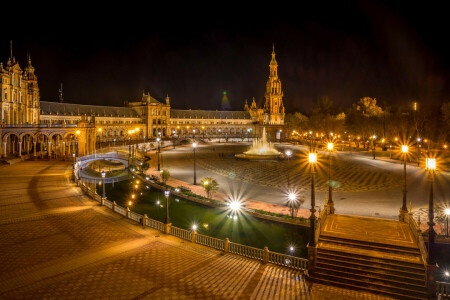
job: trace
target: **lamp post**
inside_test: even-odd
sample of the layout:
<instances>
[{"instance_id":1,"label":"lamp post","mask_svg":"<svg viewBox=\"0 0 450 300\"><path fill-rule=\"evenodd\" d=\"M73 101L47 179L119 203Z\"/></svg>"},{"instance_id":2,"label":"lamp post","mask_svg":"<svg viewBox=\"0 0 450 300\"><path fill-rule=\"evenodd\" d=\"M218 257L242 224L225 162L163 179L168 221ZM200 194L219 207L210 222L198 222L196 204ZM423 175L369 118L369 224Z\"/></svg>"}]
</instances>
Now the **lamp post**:
<instances>
[{"instance_id":1,"label":"lamp post","mask_svg":"<svg viewBox=\"0 0 450 300\"><path fill-rule=\"evenodd\" d=\"M103 193L102 197L104 198L106 197L105 190L105 183L104 179L105 181L106 172L103 171L101 174L102 178L103 192Z\"/></svg>"},{"instance_id":2,"label":"lamp post","mask_svg":"<svg viewBox=\"0 0 450 300\"><path fill-rule=\"evenodd\" d=\"M219 135L219 144L221 141L221 129L218 129Z\"/></svg>"},{"instance_id":3,"label":"lamp post","mask_svg":"<svg viewBox=\"0 0 450 300\"><path fill-rule=\"evenodd\" d=\"M205 126L200 127L202 128L203 140L205 139Z\"/></svg>"},{"instance_id":4,"label":"lamp post","mask_svg":"<svg viewBox=\"0 0 450 300\"><path fill-rule=\"evenodd\" d=\"M406 222L406 217L408 213L407 210L407 199L406 170L406 163L408 151L408 145L401 145L401 150L403 154L404 163L403 174L402 191L403 197L402 208L401 206L399 220L403 222Z\"/></svg>"},{"instance_id":5,"label":"lamp post","mask_svg":"<svg viewBox=\"0 0 450 300\"><path fill-rule=\"evenodd\" d=\"M287 177L288 181L288 190L290 187L290 163L289 165L290 158L292 154L292 151L291 150L287 150L285 153L286 157L287 155L288 161L288 166L289 164L287 174L288 179Z\"/></svg>"},{"instance_id":6,"label":"lamp post","mask_svg":"<svg viewBox=\"0 0 450 300\"><path fill-rule=\"evenodd\" d=\"M197 144L195 142L191 145L193 145L193 149L194 161L194 185L196 185L196 148Z\"/></svg>"},{"instance_id":7,"label":"lamp post","mask_svg":"<svg viewBox=\"0 0 450 300\"><path fill-rule=\"evenodd\" d=\"M310 212L311 210L310 221L310 237L309 246L314 247L316 246L315 239L315 220L316 222L315 212L315 165L317 161L317 153L311 153L310 151L309 156L309 161L311 168L311 207Z\"/></svg>"},{"instance_id":8,"label":"lamp post","mask_svg":"<svg viewBox=\"0 0 450 300\"><path fill-rule=\"evenodd\" d=\"M166 211L165 224L169 224L170 223L169 212L169 200L168 202L170 192L169 190L165 190L164 193L166 200Z\"/></svg>"},{"instance_id":9,"label":"lamp post","mask_svg":"<svg viewBox=\"0 0 450 300\"><path fill-rule=\"evenodd\" d=\"M420 159L421 149L420 151L421 146L420 141L421 143L421 138L419 138L421 137L417 138L417 165L420 166Z\"/></svg>"},{"instance_id":10,"label":"lamp post","mask_svg":"<svg viewBox=\"0 0 450 300\"><path fill-rule=\"evenodd\" d=\"M76 158L80 157L79 156L79 148L78 137L80 134L80 130L77 130L76 133L75 137L76 147Z\"/></svg>"},{"instance_id":11,"label":"lamp post","mask_svg":"<svg viewBox=\"0 0 450 300\"><path fill-rule=\"evenodd\" d=\"M160 171L160 140L161 140L158 136L157 141L158 145L157 158L158 164L157 166L157 170Z\"/></svg>"},{"instance_id":12,"label":"lamp post","mask_svg":"<svg viewBox=\"0 0 450 300\"><path fill-rule=\"evenodd\" d=\"M449 222L450 208L446 208L445 210L446 218L446 237L449 237Z\"/></svg>"},{"instance_id":13,"label":"lamp post","mask_svg":"<svg viewBox=\"0 0 450 300\"><path fill-rule=\"evenodd\" d=\"M426 168L429 174L429 179L430 183L429 188L429 200L428 207L429 205L428 225L429 229L428 230L428 258L427 263L430 265L435 265L436 263L434 257L434 245L436 233L434 229L434 206L433 191L434 177L434 173L436 169L436 158L426 158Z\"/></svg>"},{"instance_id":14,"label":"lamp post","mask_svg":"<svg viewBox=\"0 0 450 300\"><path fill-rule=\"evenodd\" d=\"M98 148L101 148L101 141L100 143L101 138L102 128L98 128L99 135ZM94 156L96 155L97 141L96 136L95 138L95 143Z\"/></svg>"},{"instance_id":15,"label":"lamp post","mask_svg":"<svg viewBox=\"0 0 450 300\"><path fill-rule=\"evenodd\" d=\"M375 154L376 156L375 151L375 139L377 138L376 135L373 135L372 137L373 141L372 139L373 147L373 158L375 161Z\"/></svg>"},{"instance_id":16,"label":"lamp post","mask_svg":"<svg viewBox=\"0 0 450 300\"><path fill-rule=\"evenodd\" d=\"M331 174L332 167L332 153L334 146L334 144L332 143L328 143L327 147L329 152L329 172L328 176L329 194L327 206L330 208L330 213L334 213L334 204L332 194Z\"/></svg>"}]
</instances>

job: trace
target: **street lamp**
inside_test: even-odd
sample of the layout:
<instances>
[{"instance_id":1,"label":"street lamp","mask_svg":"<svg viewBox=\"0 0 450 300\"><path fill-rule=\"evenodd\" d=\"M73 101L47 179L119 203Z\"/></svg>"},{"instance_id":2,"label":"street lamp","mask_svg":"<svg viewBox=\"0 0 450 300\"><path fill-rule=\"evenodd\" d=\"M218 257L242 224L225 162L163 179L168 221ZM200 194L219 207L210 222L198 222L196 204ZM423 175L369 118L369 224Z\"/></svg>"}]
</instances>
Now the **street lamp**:
<instances>
[{"instance_id":1,"label":"street lamp","mask_svg":"<svg viewBox=\"0 0 450 300\"><path fill-rule=\"evenodd\" d=\"M106 172L102 171L104 172L101 172L102 179L103 191L103 196L101 197L105 198L106 197L105 190L105 184L104 179L105 181Z\"/></svg>"},{"instance_id":2,"label":"street lamp","mask_svg":"<svg viewBox=\"0 0 450 300\"><path fill-rule=\"evenodd\" d=\"M400 210L400 215L399 217L400 221L406 222L407 210L407 197L406 178L406 163L408 151L408 145L401 145L401 150L403 154L404 163L403 174L402 191L403 195L403 199L402 206Z\"/></svg>"},{"instance_id":3,"label":"street lamp","mask_svg":"<svg viewBox=\"0 0 450 300\"><path fill-rule=\"evenodd\" d=\"M327 147L329 152L329 179L328 177L329 193L328 202L327 204L330 209L330 212L333 213L334 211L334 205L332 195L331 173L332 167L331 169L332 163L332 154L334 146L334 144L332 143L328 143Z\"/></svg>"},{"instance_id":4,"label":"street lamp","mask_svg":"<svg viewBox=\"0 0 450 300\"><path fill-rule=\"evenodd\" d=\"M310 212L311 210L310 221L310 239L309 246L314 247L315 247L316 243L315 242L315 223L316 219L315 214L315 188L314 184L315 171L314 167L317 162L317 153L309 153L309 162L311 166L311 207Z\"/></svg>"},{"instance_id":5,"label":"street lamp","mask_svg":"<svg viewBox=\"0 0 450 300\"><path fill-rule=\"evenodd\" d=\"M449 222L450 208L446 208L445 210L446 218L446 237L449 237Z\"/></svg>"},{"instance_id":6,"label":"street lamp","mask_svg":"<svg viewBox=\"0 0 450 300\"><path fill-rule=\"evenodd\" d=\"M291 212L291 218L294 218L294 208L297 201L297 195L295 193L291 192L290 194L289 192L288 198L290 206Z\"/></svg>"},{"instance_id":7,"label":"street lamp","mask_svg":"<svg viewBox=\"0 0 450 300\"><path fill-rule=\"evenodd\" d=\"M417 164L419 167L420 163L420 157L421 151L420 147L421 149L421 144L419 143L423 140L419 137L417 139Z\"/></svg>"},{"instance_id":8,"label":"street lamp","mask_svg":"<svg viewBox=\"0 0 450 300\"><path fill-rule=\"evenodd\" d=\"M157 156L158 166L157 170L160 171L160 141L161 139L159 137L155 140L157 140L158 146Z\"/></svg>"},{"instance_id":9,"label":"street lamp","mask_svg":"<svg viewBox=\"0 0 450 300\"><path fill-rule=\"evenodd\" d=\"M169 190L165 190L164 193L166 200L166 211L165 224L169 224L170 223L169 212L169 203L168 201L170 192Z\"/></svg>"},{"instance_id":10,"label":"street lamp","mask_svg":"<svg viewBox=\"0 0 450 300\"><path fill-rule=\"evenodd\" d=\"M373 159L375 159L375 139L378 137L375 135L372 136L373 142L372 140L373 144Z\"/></svg>"},{"instance_id":11,"label":"street lamp","mask_svg":"<svg viewBox=\"0 0 450 300\"><path fill-rule=\"evenodd\" d=\"M285 153L286 157L287 155L288 161L288 165L290 160L291 154L292 156L292 152L291 150L287 150ZM288 190L290 186L290 170L289 166L290 166L289 164L287 174L288 176Z\"/></svg>"},{"instance_id":12,"label":"street lamp","mask_svg":"<svg viewBox=\"0 0 450 300\"><path fill-rule=\"evenodd\" d=\"M434 245L436 233L434 229L434 204L433 193L434 173L436 169L436 158L426 158L426 168L429 173L430 188L429 189L429 204L428 202L429 207L428 224L429 228L428 233L428 258L427 263L430 265L435 265L436 263L434 257Z\"/></svg>"},{"instance_id":13,"label":"street lamp","mask_svg":"<svg viewBox=\"0 0 450 300\"><path fill-rule=\"evenodd\" d=\"M193 147L194 163L194 185L196 185L196 149L197 143L194 142L192 145Z\"/></svg>"}]
</instances>

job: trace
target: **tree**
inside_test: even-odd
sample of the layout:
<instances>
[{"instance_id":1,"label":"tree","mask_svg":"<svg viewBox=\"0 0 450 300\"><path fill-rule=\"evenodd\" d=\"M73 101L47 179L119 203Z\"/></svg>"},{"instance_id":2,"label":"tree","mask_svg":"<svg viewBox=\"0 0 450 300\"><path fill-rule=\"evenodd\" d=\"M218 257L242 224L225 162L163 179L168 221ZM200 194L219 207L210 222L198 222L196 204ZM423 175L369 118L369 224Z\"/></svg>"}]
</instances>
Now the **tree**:
<instances>
[{"instance_id":1,"label":"tree","mask_svg":"<svg viewBox=\"0 0 450 300\"><path fill-rule=\"evenodd\" d=\"M300 132L304 131L308 129L308 124L309 120L308 117L303 114L299 112L295 112L294 114L290 113L286 114L285 119L285 123L290 125L289 126L290 128L299 132Z\"/></svg>"},{"instance_id":2,"label":"tree","mask_svg":"<svg viewBox=\"0 0 450 300\"><path fill-rule=\"evenodd\" d=\"M161 169L161 179L164 184L166 184L166 183L170 177L170 172L167 170L163 169L162 171Z\"/></svg>"},{"instance_id":3,"label":"tree","mask_svg":"<svg viewBox=\"0 0 450 300\"><path fill-rule=\"evenodd\" d=\"M207 198L211 199L215 192L217 192L219 188L219 185L217 181L211 177L207 177L202 180L202 185L204 189L207 194Z\"/></svg>"},{"instance_id":4,"label":"tree","mask_svg":"<svg viewBox=\"0 0 450 300\"><path fill-rule=\"evenodd\" d=\"M364 147L366 147L365 141L369 140L372 135L382 136L383 130L383 119L384 113L381 107L376 104L376 99L368 97L363 97L355 104L353 104L352 108L348 112L346 122L347 130L355 136L359 136L363 142Z\"/></svg>"}]
</instances>

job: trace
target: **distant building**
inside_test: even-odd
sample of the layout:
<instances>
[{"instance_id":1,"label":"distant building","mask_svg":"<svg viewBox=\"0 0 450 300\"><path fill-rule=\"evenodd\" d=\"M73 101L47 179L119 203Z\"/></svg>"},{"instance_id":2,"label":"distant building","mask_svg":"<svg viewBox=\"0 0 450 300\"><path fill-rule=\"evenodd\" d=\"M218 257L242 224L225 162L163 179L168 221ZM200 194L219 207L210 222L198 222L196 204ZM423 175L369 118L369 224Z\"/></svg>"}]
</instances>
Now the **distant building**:
<instances>
[{"instance_id":1,"label":"distant building","mask_svg":"<svg viewBox=\"0 0 450 300\"><path fill-rule=\"evenodd\" d=\"M5 69L0 62L1 89L0 108L0 131L2 156L20 156L24 155L48 157L68 157L78 149L80 155L94 152L97 142L117 143L132 140L147 140L157 137L168 139L189 137L208 138L259 137L264 126L270 139L283 138L284 120L283 92L278 74L278 66L273 49L269 68L270 72L266 87L264 108L257 108L254 97L250 108L246 102L243 111L172 110L169 95L164 102L157 100L144 91L140 100L125 101L125 107L86 105L58 102L40 101L38 84L34 68L29 57L27 65L23 71L13 57L9 59Z\"/></svg>"}]
</instances>

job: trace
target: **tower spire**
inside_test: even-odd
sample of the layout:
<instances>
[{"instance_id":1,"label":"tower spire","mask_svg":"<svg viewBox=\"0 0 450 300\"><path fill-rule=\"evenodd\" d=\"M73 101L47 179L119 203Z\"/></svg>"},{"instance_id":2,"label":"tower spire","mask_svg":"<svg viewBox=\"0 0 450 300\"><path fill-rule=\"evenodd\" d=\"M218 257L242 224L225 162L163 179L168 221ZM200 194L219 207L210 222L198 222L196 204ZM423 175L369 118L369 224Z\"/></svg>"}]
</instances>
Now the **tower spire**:
<instances>
[{"instance_id":1,"label":"tower spire","mask_svg":"<svg viewBox=\"0 0 450 300\"><path fill-rule=\"evenodd\" d=\"M10 40L10 59L14 58L13 57L13 51L12 48L13 50L12 45L12 40Z\"/></svg>"}]
</instances>

